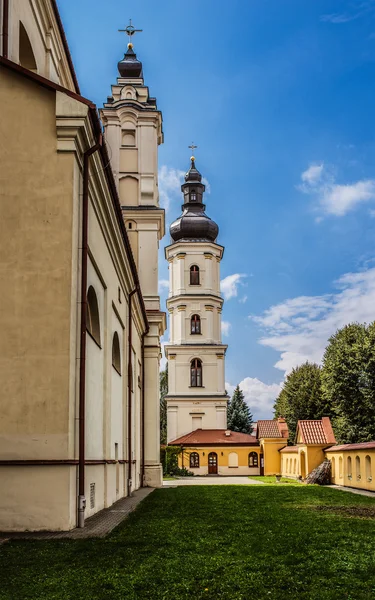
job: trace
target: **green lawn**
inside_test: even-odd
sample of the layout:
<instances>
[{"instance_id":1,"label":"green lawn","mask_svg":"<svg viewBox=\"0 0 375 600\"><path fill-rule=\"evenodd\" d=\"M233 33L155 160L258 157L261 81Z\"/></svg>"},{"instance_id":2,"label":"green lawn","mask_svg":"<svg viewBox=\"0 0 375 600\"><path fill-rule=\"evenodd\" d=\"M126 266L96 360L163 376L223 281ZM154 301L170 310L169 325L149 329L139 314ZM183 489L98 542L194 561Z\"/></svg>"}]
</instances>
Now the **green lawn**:
<instances>
[{"instance_id":1,"label":"green lawn","mask_svg":"<svg viewBox=\"0 0 375 600\"><path fill-rule=\"evenodd\" d=\"M19 541L0 546L0 599L5 600L82 600L125 600L132 599L169 600L221 599L226 600L327 600L369 600L375 597L375 500L327 488L303 486L192 486L157 490L145 499L134 513L106 539L79 541Z\"/></svg>"},{"instance_id":2,"label":"green lawn","mask_svg":"<svg viewBox=\"0 0 375 600\"><path fill-rule=\"evenodd\" d=\"M280 482L276 482L276 477L274 476L249 476L249 480L250 479L258 480L266 484L273 484L278 485L282 484L297 485L301 485L301 483L295 479L291 478L282 477Z\"/></svg>"}]
</instances>

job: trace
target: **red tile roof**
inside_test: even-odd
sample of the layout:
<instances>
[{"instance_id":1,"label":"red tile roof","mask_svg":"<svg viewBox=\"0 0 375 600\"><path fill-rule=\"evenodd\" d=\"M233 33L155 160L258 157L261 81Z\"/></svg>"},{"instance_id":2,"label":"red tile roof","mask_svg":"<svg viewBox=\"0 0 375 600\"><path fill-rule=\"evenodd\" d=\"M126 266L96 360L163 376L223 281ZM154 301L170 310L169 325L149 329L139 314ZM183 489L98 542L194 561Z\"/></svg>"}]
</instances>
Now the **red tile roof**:
<instances>
[{"instance_id":1,"label":"red tile roof","mask_svg":"<svg viewBox=\"0 0 375 600\"><path fill-rule=\"evenodd\" d=\"M257 424L257 438L288 438L288 428L285 419L279 418L280 419L268 420L259 420Z\"/></svg>"},{"instance_id":2,"label":"red tile roof","mask_svg":"<svg viewBox=\"0 0 375 600\"><path fill-rule=\"evenodd\" d=\"M230 431L230 435L225 435L228 430L220 429L198 429L173 441L169 442L169 445L200 446L207 445L207 446L218 445L240 445L244 446L253 445L259 445L257 440L254 436L238 432Z\"/></svg>"},{"instance_id":3,"label":"red tile roof","mask_svg":"<svg viewBox=\"0 0 375 600\"><path fill-rule=\"evenodd\" d=\"M298 451L298 446L287 446L281 449L280 448L280 452L288 452L297 453Z\"/></svg>"},{"instance_id":4,"label":"red tile roof","mask_svg":"<svg viewBox=\"0 0 375 600\"><path fill-rule=\"evenodd\" d=\"M299 420L297 426L297 438L299 431L301 434L302 442L306 444L335 444L336 442L329 417L322 417L322 420Z\"/></svg>"},{"instance_id":5,"label":"red tile roof","mask_svg":"<svg viewBox=\"0 0 375 600\"><path fill-rule=\"evenodd\" d=\"M349 444L348 444L333 446L328 449L330 452L333 451L343 451L358 450L375 449L375 441L371 441L369 442Z\"/></svg>"}]
</instances>

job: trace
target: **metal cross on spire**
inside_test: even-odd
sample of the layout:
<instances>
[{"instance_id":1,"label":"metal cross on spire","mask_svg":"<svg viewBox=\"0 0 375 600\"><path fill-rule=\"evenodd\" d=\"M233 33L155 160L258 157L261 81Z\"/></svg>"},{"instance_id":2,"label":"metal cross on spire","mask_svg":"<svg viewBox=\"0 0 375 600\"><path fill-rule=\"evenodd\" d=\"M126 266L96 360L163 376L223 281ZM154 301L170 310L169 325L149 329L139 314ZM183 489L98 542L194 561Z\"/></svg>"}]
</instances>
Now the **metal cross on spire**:
<instances>
[{"instance_id":1,"label":"metal cross on spire","mask_svg":"<svg viewBox=\"0 0 375 600\"><path fill-rule=\"evenodd\" d=\"M192 155L191 160L193 161L195 160L194 153L194 149L198 148L199 147L192 142L192 144L188 146L192 151Z\"/></svg>"},{"instance_id":2,"label":"metal cross on spire","mask_svg":"<svg viewBox=\"0 0 375 600\"><path fill-rule=\"evenodd\" d=\"M132 25L132 19L129 19L129 23L126 28L122 30L118 30L119 32L123 32L127 34L129 38L129 42L128 47L131 47L132 49L133 45L131 43L131 39L134 34L140 32L144 31L143 30L137 29Z\"/></svg>"}]
</instances>

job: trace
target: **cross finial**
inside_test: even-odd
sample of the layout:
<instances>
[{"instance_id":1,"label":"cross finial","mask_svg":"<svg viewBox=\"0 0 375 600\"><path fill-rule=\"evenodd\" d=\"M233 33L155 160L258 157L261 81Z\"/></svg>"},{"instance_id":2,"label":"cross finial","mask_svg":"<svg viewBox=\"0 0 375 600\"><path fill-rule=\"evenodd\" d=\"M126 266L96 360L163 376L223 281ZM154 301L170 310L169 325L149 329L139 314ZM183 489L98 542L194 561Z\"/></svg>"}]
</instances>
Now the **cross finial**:
<instances>
[{"instance_id":1,"label":"cross finial","mask_svg":"<svg viewBox=\"0 0 375 600\"><path fill-rule=\"evenodd\" d=\"M199 147L192 142L191 145L188 146L192 151L191 161L195 161L194 153L194 149L198 148Z\"/></svg>"},{"instance_id":2,"label":"cross finial","mask_svg":"<svg viewBox=\"0 0 375 600\"><path fill-rule=\"evenodd\" d=\"M121 30L117 30L120 32L124 32L128 35L129 39L128 48L133 48L133 45L130 40L131 40L131 37L136 33L144 31L139 29L135 29L135 28L132 23L132 19L129 19L129 23L125 29Z\"/></svg>"}]
</instances>

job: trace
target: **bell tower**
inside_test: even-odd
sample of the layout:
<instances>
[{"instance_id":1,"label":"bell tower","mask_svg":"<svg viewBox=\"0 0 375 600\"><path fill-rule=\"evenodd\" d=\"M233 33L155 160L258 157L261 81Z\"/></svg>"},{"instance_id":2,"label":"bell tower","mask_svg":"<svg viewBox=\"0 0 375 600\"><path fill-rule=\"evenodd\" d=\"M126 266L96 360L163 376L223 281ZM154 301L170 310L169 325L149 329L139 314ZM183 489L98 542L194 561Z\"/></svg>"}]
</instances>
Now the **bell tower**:
<instances>
[{"instance_id":1,"label":"bell tower","mask_svg":"<svg viewBox=\"0 0 375 600\"><path fill-rule=\"evenodd\" d=\"M220 263L225 249L215 242L219 232L217 224L206 215L203 200L205 189L200 172L196 169L194 156L192 156L190 169L185 176L185 181L181 187L184 199L182 214L170 227L172 242L166 249L166 257L169 263L169 296L167 303L170 319L170 341L165 350L168 361L168 373L169 383L167 399L167 438L168 442L197 429L226 429L227 396L225 390L225 355L227 347L221 343L221 316L223 301L220 292Z\"/></svg>"},{"instance_id":2,"label":"bell tower","mask_svg":"<svg viewBox=\"0 0 375 600\"><path fill-rule=\"evenodd\" d=\"M133 44L129 41L127 51L118 65L119 76L116 83L112 87L112 95L107 100L100 112L105 131L105 138L111 160L111 165L119 195L123 217L137 268L150 330L144 339L144 443L145 483L155 487L162 484L162 471L160 463L160 438L159 365L161 354L160 338L166 327L166 315L160 309L160 298L158 294L158 253L159 243L165 232L165 212L159 205L158 180L158 145L163 143L162 116L157 107L156 99L150 96L148 87L144 84L142 63L138 59L133 48ZM131 23L123 30L131 40L133 35L140 30L136 30Z\"/></svg>"}]
</instances>

